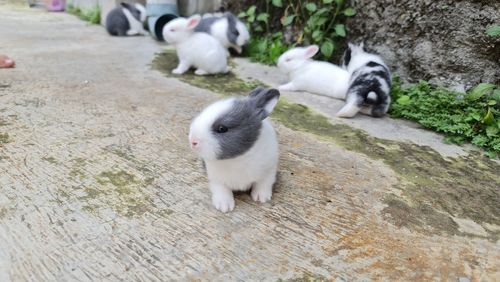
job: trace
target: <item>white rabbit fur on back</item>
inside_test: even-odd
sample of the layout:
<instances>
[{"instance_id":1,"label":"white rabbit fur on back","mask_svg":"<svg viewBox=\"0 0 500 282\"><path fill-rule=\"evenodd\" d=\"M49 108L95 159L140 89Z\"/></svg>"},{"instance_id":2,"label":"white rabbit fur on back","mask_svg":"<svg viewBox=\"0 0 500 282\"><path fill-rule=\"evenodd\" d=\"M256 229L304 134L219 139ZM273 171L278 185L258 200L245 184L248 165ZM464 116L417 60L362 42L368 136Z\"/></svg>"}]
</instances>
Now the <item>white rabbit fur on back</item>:
<instances>
[{"instance_id":1,"label":"white rabbit fur on back","mask_svg":"<svg viewBox=\"0 0 500 282\"><path fill-rule=\"evenodd\" d=\"M328 62L315 61L311 59L319 50L318 46L312 45L307 47L297 47L287 51L280 56L278 60L278 67L280 71L288 76L290 82L280 86L278 89L288 91L305 91L313 93L320 94L339 99L345 99L349 83L349 73L344 69Z\"/></svg>"},{"instance_id":2,"label":"white rabbit fur on back","mask_svg":"<svg viewBox=\"0 0 500 282\"><path fill-rule=\"evenodd\" d=\"M192 67L196 68L195 74L199 75L221 73L226 73L229 71L227 64L226 50L217 39L205 33L199 32L194 32L194 29L201 19L200 15L195 15L189 18L178 18L171 21L163 27L163 36L167 42L173 45L176 49L179 60L179 65L172 72L176 74L182 74Z\"/></svg>"}]
</instances>

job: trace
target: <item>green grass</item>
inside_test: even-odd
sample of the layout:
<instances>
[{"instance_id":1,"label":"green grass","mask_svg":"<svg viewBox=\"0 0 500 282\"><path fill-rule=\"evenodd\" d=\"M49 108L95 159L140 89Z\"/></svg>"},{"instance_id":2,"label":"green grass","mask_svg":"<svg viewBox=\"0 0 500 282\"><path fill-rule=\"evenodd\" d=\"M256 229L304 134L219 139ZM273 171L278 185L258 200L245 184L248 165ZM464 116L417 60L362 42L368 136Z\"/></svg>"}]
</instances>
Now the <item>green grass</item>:
<instances>
[{"instance_id":1,"label":"green grass","mask_svg":"<svg viewBox=\"0 0 500 282\"><path fill-rule=\"evenodd\" d=\"M100 24L101 20L100 18L101 12L100 6L96 5L94 8L86 9L82 9L78 7L74 7L73 5L69 4L68 4L66 8L66 12L75 15L81 19L85 21L89 22L93 24Z\"/></svg>"},{"instance_id":2,"label":"green grass","mask_svg":"<svg viewBox=\"0 0 500 282\"><path fill-rule=\"evenodd\" d=\"M424 81L405 87L397 76L393 81L393 85L391 93L393 100L389 113L392 117L409 119L417 122L427 128L447 134L445 141L457 143L469 142L485 149L488 156L494 158L500 156L500 86L482 83L467 93L459 93L440 87L435 87Z\"/></svg>"}]
</instances>

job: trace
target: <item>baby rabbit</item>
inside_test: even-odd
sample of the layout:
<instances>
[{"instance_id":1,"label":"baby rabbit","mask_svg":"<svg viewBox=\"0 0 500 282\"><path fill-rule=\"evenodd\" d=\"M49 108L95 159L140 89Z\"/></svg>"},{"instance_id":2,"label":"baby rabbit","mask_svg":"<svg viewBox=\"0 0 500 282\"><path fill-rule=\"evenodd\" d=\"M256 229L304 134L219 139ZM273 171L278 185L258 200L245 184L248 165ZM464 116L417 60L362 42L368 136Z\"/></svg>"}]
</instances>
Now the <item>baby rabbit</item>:
<instances>
[{"instance_id":1,"label":"baby rabbit","mask_svg":"<svg viewBox=\"0 0 500 282\"><path fill-rule=\"evenodd\" d=\"M345 52L343 58L343 66L350 73L351 77L345 105L337 114L338 117L352 117L356 115L358 111L376 117L380 117L387 113L391 100L390 94L391 82L391 76L388 68L381 58L377 55L368 53L364 51L362 42L359 46L349 43L348 48Z\"/></svg>"},{"instance_id":2,"label":"baby rabbit","mask_svg":"<svg viewBox=\"0 0 500 282\"><path fill-rule=\"evenodd\" d=\"M115 8L109 12L106 18L106 28L109 34L115 36L128 36L140 34L143 35L147 35L147 31L144 30L144 23L146 19L146 12L145 7L138 3L132 4L122 2L120 7Z\"/></svg>"},{"instance_id":3,"label":"baby rabbit","mask_svg":"<svg viewBox=\"0 0 500 282\"><path fill-rule=\"evenodd\" d=\"M208 175L209 185L212 195L212 202L215 208L223 212L227 212L233 210L235 204L232 191L242 191L251 189L251 199L264 203L272 198L272 187L275 182L278 162L278 145L275 132L267 118L277 104L280 94L277 89L264 89L259 87L255 89L245 97L231 98L217 102L209 106L198 116L194 119L190 127L189 140L191 147L204 161Z\"/></svg>"},{"instance_id":4,"label":"baby rabbit","mask_svg":"<svg viewBox=\"0 0 500 282\"><path fill-rule=\"evenodd\" d=\"M205 32L210 34L216 38L226 49L233 48L238 54L242 54L242 47L247 44L250 37L249 33L244 23L239 20L235 15L229 12L225 12L224 14L204 16L199 25L195 29L196 32Z\"/></svg>"},{"instance_id":5,"label":"baby rabbit","mask_svg":"<svg viewBox=\"0 0 500 282\"><path fill-rule=\"evenodd\" d=\"M194 32L195 27L200 23L201 19L200 15L195 15L188 18L178 18L171 21L164 26L162 32L164 39L169 43L173 45L176 49L179 60L179 65L171 72L175 74L182 74L192 67L196 68L195 74L200 75L220 73L228 73L226 50L219 41L209 34L201 32Z\"/></svg>"},{"instance_id":6,"label":"baby rabbit","mask_svg":"<svg viewBox=\"0 0 500 282\"><path fill-rule=\"evenodd\" d=\"M289 83L279 86L279 90L297 91L301 90L324 95L339 99L344 99L348 88L349 76L347 71L337 66L327 62L314 61L310 59L319 51L318 45L312 45L307 47L299 47L289 50L281 55L278 60L278 67L280 71L287 75L291 81Z\"/></svg>"}]
</instances>

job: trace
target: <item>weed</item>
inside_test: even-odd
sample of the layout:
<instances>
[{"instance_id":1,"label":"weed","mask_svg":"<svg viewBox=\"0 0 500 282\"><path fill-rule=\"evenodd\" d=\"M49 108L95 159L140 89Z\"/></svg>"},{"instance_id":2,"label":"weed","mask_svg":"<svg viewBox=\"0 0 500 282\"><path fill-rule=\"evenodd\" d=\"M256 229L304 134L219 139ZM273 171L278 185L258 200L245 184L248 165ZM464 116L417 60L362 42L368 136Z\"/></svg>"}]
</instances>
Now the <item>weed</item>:
<instances>
[{"instance_id":1,"label":"weed","mask_svg":"<svg viewBox=\"0 0 500 282\"><path fill-rule=\"evenodd\" d=\"M327 0L305 1L301 0L297 1L291 0L267 0L259 3L259 5L253 5L244 11L238 14L238 17L245 19L251 34L256 35L250 40L248 50L246 54L254 60L268 64L274 64L278 56L289 48L298 45L303 45L316 44L320 46L320 59L330 59L336 47L338 39L346 37L346 29L343 23L346 17L354 16L356 13L354 9L350 7L345 8L344 0ZM293 35L293 38L285 38L281 30L286 30Z\"/></svg>"},{"instance_id":2,"label":"weed","mask_svg":"<svg viewBox=\"0 0 500 282\"><path fill-rule=\"evenodd\" d=\"M496 85L483 83L479 85L466 94L456 92L440 87L431 86L428 82L422 81L414 85L403 87L400 79L396 77L393 80L393 86L391 92L394 101L390 110L391 116L401 118L401 117L415 121L430 129L447 134L446 141L461 143L468 141L485 149L488 157L497 157L500 153L500 87Z\"/></svg>"},{"instance_id":3,"label":"weed","mask_svg":"<svg viewBox=\"0 0 500 282\"><path fill-rule=\"evenodd\" d=\"M91 23L92 24L100 24L101 20L100 18L101 12L100 6L96 5L94 8L86 9L85 10L78 7L73 6L72 4L68 4L66 8L67 12L76 16L83 20Z\"/></svg>"}]
</instances>

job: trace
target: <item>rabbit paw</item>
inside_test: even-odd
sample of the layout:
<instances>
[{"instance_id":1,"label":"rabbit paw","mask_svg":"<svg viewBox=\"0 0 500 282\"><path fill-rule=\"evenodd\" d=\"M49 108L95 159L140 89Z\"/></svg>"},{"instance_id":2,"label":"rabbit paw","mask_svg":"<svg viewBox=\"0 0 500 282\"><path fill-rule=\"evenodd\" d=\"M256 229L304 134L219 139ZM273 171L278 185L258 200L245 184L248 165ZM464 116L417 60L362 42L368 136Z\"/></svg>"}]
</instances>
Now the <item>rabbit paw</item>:
<instances>
[{"instance_id":1,"label":"rabbit paw","mask_svg":"<svg viewBox=\"0 0 500 282\"><path fill-rule=\"evenodd\" d=\"M198 75L205 75L209 73L201 69L196 69L195 74Z\"/></svg>"},{"instance_id":2,"label":"rabbit paw","mask_svg":"<svg viewBox=\"0 0 500 282\"><path fill-rule=\"evenodd\" d=\"M254 201L264 203L272 199L272 188L268 189L264 188L256 189L256 187L253 187L251 191L251 196Z\"/></svg>"},{"instance_id":3,"label":"rabbit paw","mask_svg":"<svg viewBox=\"0 0 500 282\"><path fill-rule=\"evenodd\" d=\"M182 73L186 72L181 69L177 68L171 71L173 72L171 73L176 74L184 74Z\"/></svg>"},{"instance_id":4,"label":"rabbit paw","mask_svg":"<svg viewBox=\"0 0 500 282\"><path fill-rule=\"evenodd\" d=\"M290 82L291 83L283 84L285 85L280 85L278 88L278 90L283 91L295 91L297 90L294 84Z\"/></svg>"},{"instance_id":5,"label":"rabbit paw","mask_svg":"<svg viewBox=\"0 0 500 282\"><path fill-rule=\"evenodd\" d=\"M212 194L212 202L214 207L218 210L224 213L228 212L233 210L235 206L234 196L231 194L222 193Z\"/></svg>"}]
</instances>

